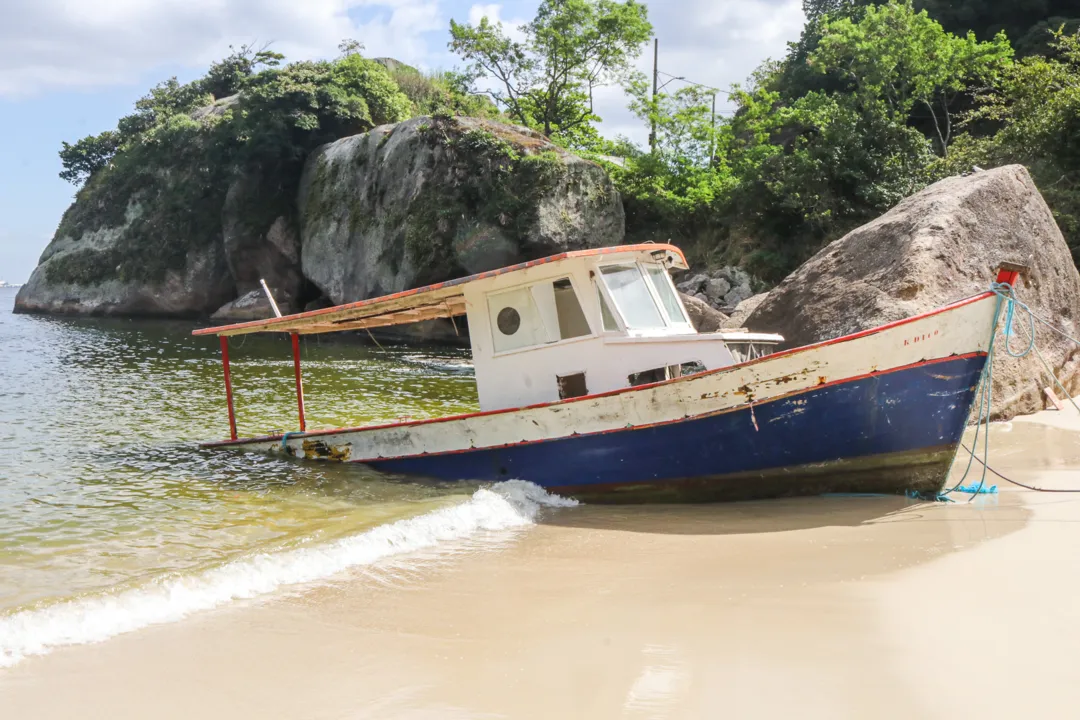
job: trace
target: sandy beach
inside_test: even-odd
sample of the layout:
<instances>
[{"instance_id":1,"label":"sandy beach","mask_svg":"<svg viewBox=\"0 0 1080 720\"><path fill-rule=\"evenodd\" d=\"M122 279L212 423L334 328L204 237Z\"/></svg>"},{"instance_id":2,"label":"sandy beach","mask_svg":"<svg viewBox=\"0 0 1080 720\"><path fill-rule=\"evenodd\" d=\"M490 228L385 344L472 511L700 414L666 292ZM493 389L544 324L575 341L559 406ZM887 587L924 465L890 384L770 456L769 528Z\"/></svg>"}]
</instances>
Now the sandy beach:
<instances>
[{"instance_id":1,"label":"sandy beach","mask_svg":"<svg viewBox=\"0 0 1080 720\"><path fill-rule=\"evenodd\" d=\"M1080 675L1073 658L1080 643L1080 556L1074 552L1080 495L1027 492L992 478L1002 491L996 495L955 495L956 503L923 503L895 497L824 497L724 505L653 507L582 507L548 510L535 526L377 565L324 584L212 611L87 645L66 647L0 672L0 704L5 718L661 718L764 717L843 718L1071 717L1080 698ZM1051 488L1080 488L1080 423L1072 413L1047 413L992 429L991 465L1021 481Z\"/></svg>"}]
</instances>

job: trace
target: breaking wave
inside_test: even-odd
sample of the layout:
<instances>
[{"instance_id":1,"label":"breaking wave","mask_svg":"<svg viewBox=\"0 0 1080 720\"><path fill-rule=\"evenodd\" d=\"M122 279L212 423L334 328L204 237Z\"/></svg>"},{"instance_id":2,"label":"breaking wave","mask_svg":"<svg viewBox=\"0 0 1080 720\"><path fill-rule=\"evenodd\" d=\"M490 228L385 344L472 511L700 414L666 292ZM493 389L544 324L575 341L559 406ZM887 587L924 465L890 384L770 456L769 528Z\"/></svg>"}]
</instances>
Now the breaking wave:
<instances>
[{"instance_id":1,"label":"breaking wave","mask_svg":"<svg viewBox=\"0 0 1080 720\"><path fill-rule=\"evenodd\" d=\"M28 656L44 654L59 646L93 643L148 626L176 621L196 612L215 608L234 600L262 596L282 587L321 580L353 567L369 565L392 556L435 548L445 543L463 540L479 532L504 530L533 524L541 507L576 506L576 501L548 493L535 484L515 479L477 490L468 501L397 521L324 545L246 557L193 576L175 577L111 595L88 596L37 609L16 612L0 618L0 668L12 666Z\"/></svg>"}]
</instances>

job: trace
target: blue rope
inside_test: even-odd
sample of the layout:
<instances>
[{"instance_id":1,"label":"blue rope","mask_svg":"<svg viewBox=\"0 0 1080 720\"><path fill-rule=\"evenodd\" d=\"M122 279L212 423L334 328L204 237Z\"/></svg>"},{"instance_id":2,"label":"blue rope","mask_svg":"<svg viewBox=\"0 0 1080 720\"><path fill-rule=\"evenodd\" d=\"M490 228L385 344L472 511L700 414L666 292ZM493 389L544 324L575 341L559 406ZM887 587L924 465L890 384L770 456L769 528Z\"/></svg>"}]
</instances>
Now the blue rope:
<instances>
[{"instance_id":1,"label":"blue rope","mask_svg":"<svg viewBox=\"0 0 1080 720\"><path fill-rule=\"evenodd\" d=\"M1005 299L1007 306L1006 318L1004 331L1005 343L1005 349L1008 355L1015 358L1022 358L1030 354L1035 347L1035 320L1030 308L1019 301L1012 287L1007 283L993 283L992 288L1000 300ZM1020 353L1013 352L1010 346L1010 341L1012 336L1015 316L1015 309L1018 304L1027 311L1030 326L1028 346Z\"/></svg>"},{"instance_id":2,"label":"blue rope","mask_svg":"<svg viewBox=\"0 0 1080 720\"><path fill-rule=\"evenodd\" d=\"M965 482L970 472L978 447L978 442L984 418L985 417L988 426L984 439L984 459L988 453L989 422L990 408L992 403L993 362L995 347L997 321L1000 316L1001 307L1004 295L997 292L996 282L993 290L998 294L994 312L993 330L987 352L987 356L977 389L977 393L979 402L975 435L968 463L961 478L954 487L937 495L937 500L950 500L947 496L958 490ZM946 477L950 475L955 464L957 455L953 455ZM980 487L985 480L986 468L984 463Z\"/></svg>"},{"instance_id":3,"label":"blue rope","mask_svg":"<svg viewBox=\"0 0 1080 720\"><path fill-rule=\"evenodd\" d=\"M1029 322L1029 345L1022 354L1015 354L1009 351L1011 357L1024 357L1032 351L1034 351L1054 383L1065 395L1080 413L1080 408L1073 397L1057 377L1053 369L1042 354L1036 343L1035 324L1036 320L1063 337L1080 346L1080 341L1037 315L1029 306L1019 300L1014 289L1005 283L999 284L995 283L992 289L1002 297L1006 297L1009 303L1009 311L1005 330L1007 339L1011 331L1014 306L1019 306L1028 314Z\"/></svg>"},{"instance_id":4,"label":"blue rope","mask_svg":"<svg viewBox=\"0 0 1080 720\"><path fill-rule=\"evenodd\" d=\"M1013 287L1009 283L995 283L990 287L997 297L992 334L983 371L978 389L979 405L975 435L967 466L961 479L953 488L938 495L938 500L948 500L948 495L957 491L971 494L970 502L979 494L992 494L997 492L996 486L986 487L990 416L992 403L993 363L994 359L997 322L1003 301L1007 307L1003 332L1005 352L1012 358L1024 358L1034 351L1055 383L1066 395L1079 412L1080 408L1060 381L1036 345L1036 320L1060 335L1079 345L1080 341L1040 317L1018 298ZM1014 352L1011 346L1011 339L1014 333L1016 307L1026 312L1028 317L1028 344L1022 351ZM964 486L978 449L979 436L984 419L988 427L983 438L983 457L980 463L983 467L981 478L977 486ZM949 469L949 475L956 460L955 455Z\"/></svg>"},{"instance_id":5,"label":"blue rope","mask_svg":"<svg viewBox=\"0 0 1080 720\"><path fill-rule=\"evenodd\" d=\"M293 436L297 436L307 434L303 431L292 431L283 433L281 440L281 450L288 452L289 449L287 444L290 437Z\"/></svg>"}]
</instances>

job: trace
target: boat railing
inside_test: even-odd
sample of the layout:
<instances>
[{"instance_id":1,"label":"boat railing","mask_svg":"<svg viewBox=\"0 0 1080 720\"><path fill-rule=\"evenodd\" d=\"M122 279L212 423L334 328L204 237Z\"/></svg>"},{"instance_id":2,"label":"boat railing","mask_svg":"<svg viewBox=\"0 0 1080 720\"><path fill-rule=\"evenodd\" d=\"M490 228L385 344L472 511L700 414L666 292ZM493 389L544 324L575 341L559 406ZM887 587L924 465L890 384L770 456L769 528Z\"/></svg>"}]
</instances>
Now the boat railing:
<instances>
[{"instance_id":1,"label":"boat railing","mask_svg":"<svg viewBox=\"0 0 1080 720\"><path fill-rule=\"evenodd\" d=\"M777 334L761 333L754 333L742 328L722 331L718 333L725 343L737 362L743 362L773 354L779 344L784 341L783 336Z\"/></svg>"}]
</instances>

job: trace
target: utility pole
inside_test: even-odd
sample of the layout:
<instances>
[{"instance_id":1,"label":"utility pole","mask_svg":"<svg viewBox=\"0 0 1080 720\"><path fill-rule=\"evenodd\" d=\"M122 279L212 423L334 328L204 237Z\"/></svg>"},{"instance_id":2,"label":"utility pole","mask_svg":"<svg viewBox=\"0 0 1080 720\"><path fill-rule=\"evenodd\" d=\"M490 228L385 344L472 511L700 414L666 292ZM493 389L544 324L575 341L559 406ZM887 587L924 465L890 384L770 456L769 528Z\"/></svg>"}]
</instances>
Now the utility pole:
<instances>
[{"instance_id":1,"label":"utility pole","mask_svg":"<svg viewBox=\"0 0 1080 720\"><path fill-rule=\"evenodd\" d=\"M711 133L710 136L710 168L714 164L715 158L715 128L716 106L716 92L714 91L712 95Z\"/></svg>"},{"instance_id":2,"label":"utility pole","mask_svg":"<svg viewBox=\"0 0 1080 720\"><path fill-rule=\"evenodd\" d=\"M654 56L653 79L651 118L651 130L649 138L650 150L655 153L656 145L656 121L658 85L658 38L654 38Z\"/></svg>"}]
</instances>

